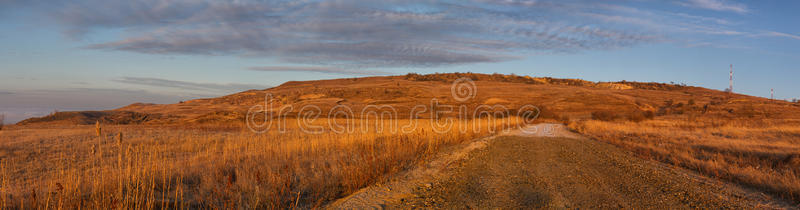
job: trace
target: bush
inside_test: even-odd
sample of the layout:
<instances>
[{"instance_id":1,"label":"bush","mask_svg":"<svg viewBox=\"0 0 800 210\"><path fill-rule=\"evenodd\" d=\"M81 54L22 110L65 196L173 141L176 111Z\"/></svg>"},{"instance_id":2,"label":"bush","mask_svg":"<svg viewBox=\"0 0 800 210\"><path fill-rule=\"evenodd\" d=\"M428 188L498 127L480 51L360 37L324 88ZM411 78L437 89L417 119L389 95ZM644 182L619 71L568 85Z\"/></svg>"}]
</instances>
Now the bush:
<instances>
[{"instance_id":1,"label":"bush","mask_svg":"<svg viewBox=\"0 0 800 210\"><path fill-rule=\"evenodd\" d=\"M538 107L540 111L540 112L538 117L541 119L555 119L557 120L559 116L554 112L544 106L540 105L536 107Z\"/></svg>"},{"instance_id":2,"label":"bush","mask_svg":"<svg viewBox=\"0 0 800 210\"><path fill-rule=\"evenodd\" d=\"M653 119L655 115L653 111L635 111L628 115L628 120L634 122L640 122L646 120Z\"/></svg>"},{"instance_id":3,"label":"bush","mask_svg":"<svg viewBox=\"0 0 800 210\"><path fill-rule=\"evenodd\" d=\"M557 120L563 124L565 125L569 125L571 122L572 121L570 117L565 115L559 115Z\"/></svg>"},{"instance_id":4,"label":"bush","mask_svg":"<svg viewBox=\"0 0 800 210\"><path fill-rule=\"evenodd\" d=\"M645 118L648 119L653 119L655 117L655 113L653 111L647 110L649 111L645 111L644 114Z\"/></svg>"},{"instance_id":5,"label":"bush","mask_svg":"<svg viewBox=\"0 0 800 210\"><path fill-rule=\"evenodd\" d=\"M634 122L640 122L645 120L645 118L643 114L639 112L634 112L628 116L628 120Z\"/></svg>"},{"instance_id":6,"label":"bush","mask_svg":"<svg viewBox=\"0 0 800 210\"><path fill-rule=\"evenodd\" d=\"M607 111L603 110L605 111L595 111L591 113L592 119L596 120L605 121L612 121L618 118L618 115L615 113L611 111Z\"/></svg>"}]
</instances>

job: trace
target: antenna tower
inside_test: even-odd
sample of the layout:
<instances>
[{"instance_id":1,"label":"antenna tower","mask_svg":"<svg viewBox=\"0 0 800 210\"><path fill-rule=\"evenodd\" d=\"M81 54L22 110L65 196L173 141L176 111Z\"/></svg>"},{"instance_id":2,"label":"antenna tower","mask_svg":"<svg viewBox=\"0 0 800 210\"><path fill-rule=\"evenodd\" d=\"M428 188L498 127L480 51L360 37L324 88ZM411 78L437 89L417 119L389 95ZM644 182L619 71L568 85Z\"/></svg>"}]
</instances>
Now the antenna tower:
<instances>
[{"instance_id":1,"label":"antenna tower","mask_svg":"<svg viewBox=\"0 0 800 210\"><path fill-rule=\"evenodd\" d=\"M731 63L730 67L730 71L729 88L728 90L731 94L733 91L733 66Z\"/></svg>"},{"instance_id":2,"label":"antenna tower","mask_svg":"<svg viewBox=\"0 0 800 210\"><path fill-rule=\"evenodd\" d=\"M774 100L774 89L771 89L770 93L771 91L771 99Z\"/></svg>"}]
</instances>

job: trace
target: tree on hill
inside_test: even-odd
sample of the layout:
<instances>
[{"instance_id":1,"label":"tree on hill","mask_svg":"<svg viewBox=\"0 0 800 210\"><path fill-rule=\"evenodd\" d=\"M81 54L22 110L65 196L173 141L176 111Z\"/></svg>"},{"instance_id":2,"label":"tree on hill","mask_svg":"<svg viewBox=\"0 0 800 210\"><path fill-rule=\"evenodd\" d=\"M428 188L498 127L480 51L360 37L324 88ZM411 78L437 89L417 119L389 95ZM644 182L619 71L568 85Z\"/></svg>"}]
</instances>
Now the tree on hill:
<instances>
[{"instance_id":1,"label":"tree on hill","mask_svg":"<svg viewBox=\"0 0 800 210\"><path fill-rule=\"evenodd\" d=\"M2 130L4 124L4 120L5 116L4 114L0 114L0 130Z\"/></svg>"}]
</instances>

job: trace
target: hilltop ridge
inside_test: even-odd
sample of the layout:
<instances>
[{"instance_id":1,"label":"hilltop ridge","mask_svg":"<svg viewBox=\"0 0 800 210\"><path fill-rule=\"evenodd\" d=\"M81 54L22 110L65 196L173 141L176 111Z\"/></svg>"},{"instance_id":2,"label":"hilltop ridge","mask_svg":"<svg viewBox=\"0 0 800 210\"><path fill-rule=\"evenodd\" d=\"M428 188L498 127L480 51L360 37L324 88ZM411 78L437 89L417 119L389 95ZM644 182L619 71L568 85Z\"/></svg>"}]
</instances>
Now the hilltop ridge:
<instances>
[{"instance_id":1,"label":"hilltop ridge","mask_svg":"<svg viewBox=\"0 0 800 210\"><path fill-rule=\"evenodd\" d=\"M109 124L143 124L232 123L243 122L248 109L253 106L263 104L267 94L272 95L271 102L275 108L290 106L317 105L325 114L335 105L346 105L356 111L368 105L389 105L399 110L399 117L406 118L411 117L408 110L417 105L430 106L432 98L445 105L467 105L471 110L481 104L500 104L513 109L528 104L537 106L543 110L541 117L557 119L583 119L592 117L592 113L605 112L620 118L638 118L656 115L678 115L691 112L717 115L728 118L748 117L795 118L800 117L800 108L797 104L738 94L732 94L700 87L650 82L594 82L578 79L565 79L498 74L454 73L420 74L411 73L403 76L387 76L305 81L289 81L273 88L261 90L250 90L215 98L198 99L172 104L157 104L135 103L118 109L102 111L58 112L44 117L32 118L19 122L18 125L49 125L90 124L98 121ZM474 97L462 102L452 99L451 84L459 78L469 78L476 86ZM429 118L430 114L424 113L412 117ZM297 115L296 109L286 115L290 117Z\"/></svg>"}]
</instances>

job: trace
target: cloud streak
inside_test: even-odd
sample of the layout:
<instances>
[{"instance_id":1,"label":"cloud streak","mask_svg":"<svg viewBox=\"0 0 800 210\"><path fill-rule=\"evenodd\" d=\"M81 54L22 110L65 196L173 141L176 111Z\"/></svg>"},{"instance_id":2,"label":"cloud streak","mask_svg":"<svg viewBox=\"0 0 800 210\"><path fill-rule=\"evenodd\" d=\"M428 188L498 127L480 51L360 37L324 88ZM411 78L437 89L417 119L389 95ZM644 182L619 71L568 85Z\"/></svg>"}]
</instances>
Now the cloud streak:
<instances>
[{"instance_id":1,"label":"cloud streak","mask_svg":"<svg viewBox=\"0 0 800 210\"><path fill-rule=\"evenodd\" d=\"M728 1L724 0L687 0L689 1L679 3L682 5L692 7L712 10L719 11L724 11L740 13L747 13L750 11L746 5Z\"/></svg>"},{"instance_id":2,"label":"cloud streak","mask_svg":"<svg viewBox=\"0 0 800 210\"><path fill-rule=\"evenodd\" d=\"M260 66L258 67L251 67L247 70L270 72L303 72L326 73L336 74L355 75L365 75L369 76L380 75L388 75L393 74L389 72L370 70L359 70L361 69L354 70L342 69L338 68L315 66Z\"/></svg>"},{"instance_id":3,"label":"cloud streak","mask_svg":"<svg viewBox=\"0 0 800 210\"><path fill-rule=\"evenodd\" d=\"M184 81L162 79L158 78L138 77L123 77L113 81L117 82L138 85L173 88L197 92L208 92L208 91L220 93L229 93L254 89L264 89L268 87L261 85L243 84L231 83L227 84L207 83L190 82Z\"/></svg>"},{"instance_id":4,"label":"cloud streak","mask_svg":"<svg viewBox=\"0 0 800 210\"><path fill-rule=\"evenodd\" d=\"M66 2L58 1L42 3L48 14L64 27L65 34L78 39L94 31L110 29L121 32L120 37L87 46L91 49L135 52L150 54L227 55L271 58L289 64L340 66L350 69L361 69L391 67L430 67L476 63L492 63L519 59L530 53L572 53L590 50L605 50L663 41L659 36L635 29L607 27L592 19L578 19L564 16L584 2L538 1L502 1L484 0L462 1L429 1L425 0L395 1L342 0L338 1L261 1L249 0L227 1L151 0L112 1L100 0L78 0ZM567 23L564 18L574 19Z\"/></svg>"},{"instance_id":5,"label":"cloud streak","mask_svg":"<svg viewBox=\"0 0 800 210\"><path fill-rule=\"evenodd\" d=\"M796 35L779 32L771 31L770 31L762 34L762 36L778 37L787 38L798 40L800 40L800 35Z\"/></svg>"},{"instance_id":6,"label":"cloud streak","mask_svg":"<svg viewBox=\"0 0 800 210\"><path fill-rule=\"evenodd\" d=\"M61 111L96 110L105 110L119 108L134 102L155 103L177 103L178 101L187 100L200 97L198 96L163 93L157 93L144 90L139 90L112 88L64 88L60 89L18 90L13 94L0 94L0 112L6 113L6 123L14 123L32 117L38 117L46 115L57 109Z\"/></svg>"},{"instance_id":7,"label":"cloud streak","mask_svg":"<svg viewBox=\"0 0 800 210\"><path fill-rule=\"evenodd\" d=\"M79 39L100 31L116 32L84 47L96 50L124 51L148 54L209 55L266 58L282 64L285 70L360 75L377 75L381 72L369 72L369 69L428 67L504 62L541 54L576 53L587 51L616 49L661 42L685 43L687 38L707 42L718 40L716 36L752 36L754 32L734 28L737 23L721 17L636 6L627 2L576 0L568 1L546 0L446 0L436 1L424 0L390 1L347 0L327 1L233 0L228 1L206 0L141 0L119 1L95 0L53 1L31 0L35 2L13 0L5 5L11 7L15 4L32 4L59 24L67 36ZM677 0L678 5L706 10L744 14L752 12L746 5L728 0ZM323 66L318 69L299 69L295 66ZM267 71L283 71L275 68Z\"/></svg>"}]
</instances>

